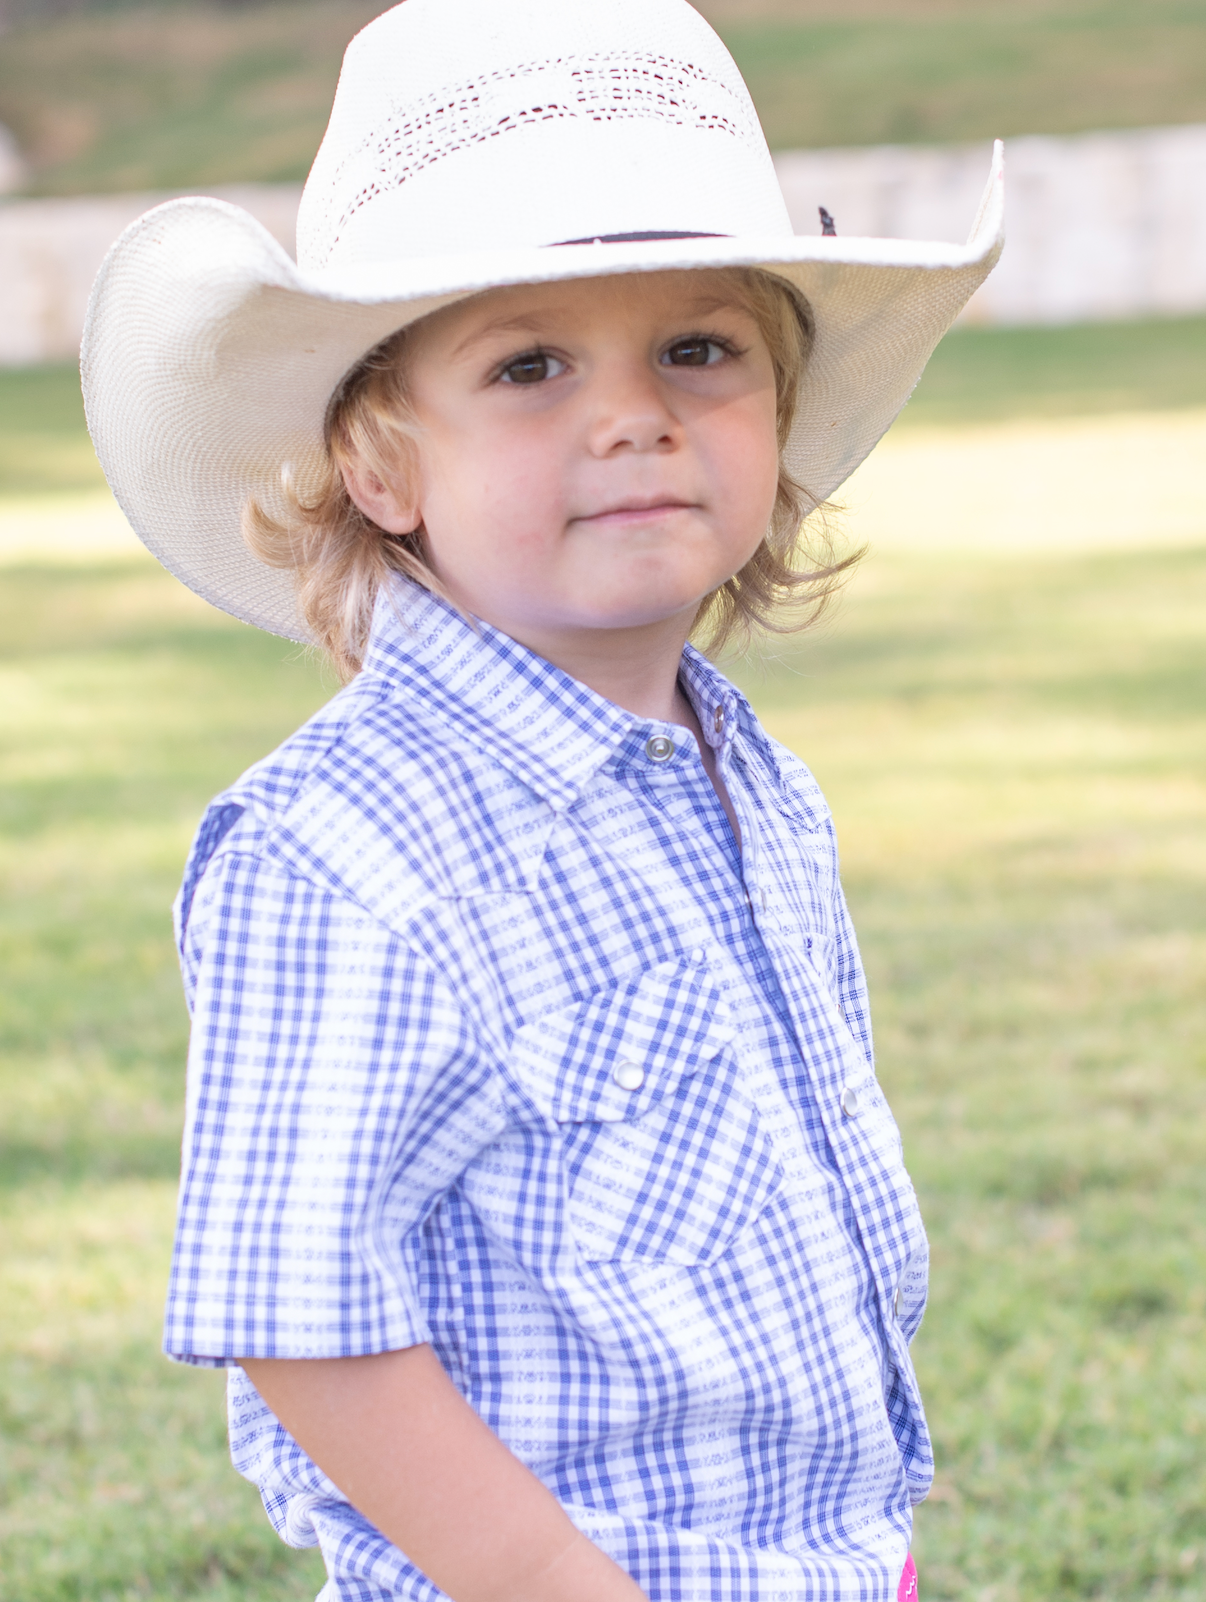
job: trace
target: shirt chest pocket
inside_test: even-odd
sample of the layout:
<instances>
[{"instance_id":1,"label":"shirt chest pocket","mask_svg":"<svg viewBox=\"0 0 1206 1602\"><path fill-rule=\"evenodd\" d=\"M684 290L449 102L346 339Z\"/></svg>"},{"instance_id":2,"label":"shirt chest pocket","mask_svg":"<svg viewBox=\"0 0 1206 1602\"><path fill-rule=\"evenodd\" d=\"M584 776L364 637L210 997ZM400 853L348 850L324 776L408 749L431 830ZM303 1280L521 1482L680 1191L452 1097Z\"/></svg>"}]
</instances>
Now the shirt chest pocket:
<instances>
[{"instance_id":1,"label":"shirt chest pocket","mask_svg":"<svg viewBox=\"0 0 1206 1602\"><path fill-rule=\"evenodd\" d=\"M662 1261L685 1265L713 1262L764 1209L780 1180L779 1166L739 1072L723 995L703 964L677 961L659 965L571 1007L547 1014L516 1033L510 1064L527 1097L539 1108L557 1145L567 1219L580 1257L587 1261Z\"/></svg>"}]
</instances>

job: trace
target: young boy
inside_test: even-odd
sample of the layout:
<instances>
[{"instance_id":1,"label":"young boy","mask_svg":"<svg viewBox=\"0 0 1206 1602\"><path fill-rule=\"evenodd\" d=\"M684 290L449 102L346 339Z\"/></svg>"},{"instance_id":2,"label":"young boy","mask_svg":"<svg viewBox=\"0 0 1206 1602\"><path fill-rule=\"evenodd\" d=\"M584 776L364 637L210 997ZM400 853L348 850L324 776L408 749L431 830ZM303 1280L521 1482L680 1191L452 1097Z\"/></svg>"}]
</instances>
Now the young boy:
<instances>
[{"instance_id":1,"label":"young boy","mask_svg":"<svg viewBox=\"0 0 1206 1602\"><path fill-rule=\"evenodd\" d=\"M745 89L723 49L683 0L406 1L354 40L303 208L297 268L243 215L214 201L169 202L122 237L97 282L83 357L89 414L104 466L135 527L168 567L237 616L325 646L351 682L321 714L216 800L202 822L177 908L181 956L194 1022L181 1200L165 1346L178 1361L229 1367L232 1452L287 1541L323 1547L328 1599L567 1602L885 1600L911 1587L910 1508L928 1489L932 1457L907 1349L925 1303L926 1245L894 1123L875 1082L861 972L838 881L831 820L813 781L688 638L719 641L821 600L839 569L800 561L800 519L844 479L902 405L932 347L999 250L999 181L968 248L792 237Z\"/></svg>"}]
</instances>

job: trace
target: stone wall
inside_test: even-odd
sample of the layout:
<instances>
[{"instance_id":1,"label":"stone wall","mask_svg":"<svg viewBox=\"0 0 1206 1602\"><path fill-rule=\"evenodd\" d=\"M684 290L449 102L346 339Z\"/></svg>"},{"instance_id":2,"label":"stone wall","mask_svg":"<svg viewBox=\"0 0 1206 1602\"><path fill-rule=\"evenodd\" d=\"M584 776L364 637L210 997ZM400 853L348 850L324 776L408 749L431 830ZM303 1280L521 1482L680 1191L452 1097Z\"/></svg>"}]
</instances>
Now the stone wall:
<instances>
[{"instance_id":1,"label":"stone wall","mask_svg":"<svg viewBox=\"0 0 1206 1602\"><path fill-rule=\"evenodd\" d=\"M7 200L0 203L0 366L16 366L67 359L77 354L92 281L111 244L137 216L170 196L153 193L62 199ZM236 185L210 191L252 212L291 253L294 248L295 222L300 193L299 185Z\"/></svg>"},{"instance_id":2,"label":"stone wall","mask_svg":"<svg viewBox=\"0 0 1206 1602\"><path fill-rule=\"evenodd\" d=\"M1061 323L1206 311L1206 125L1049 138L1020 138L1007 142L1007 249L998 267L965 314L980 323L1017 324ZM780 153L775 160L797 232L819 232L817 207L823 205L834 215L839 233L962 240L969 230L987 172L989 151L986 145L937 147L894 146ZM129 222L165 196L144 194L75 199L0 201L0 366L66 359L77 351L90 284L109 245ZM250 210L291 251L299 187L245 185L212 191Z\"/></svg>"},{"instance_id":3,"label":"stone wall","mask_svg":"<svg viewBox=\"0 0 1206 1602\"><path fill-rule=\"evenodd\" d=\"M1006 249L999 265L968 308L967 317L982 323L1019 324L1068 323L1206 311L1206 124L1053 138L1025 137L1006 141ZM796 232L818 232L817 207L822 204L834 215L838 233L963 241L968 233L988 170L989 145L937 147L886 146L857 149L783 152L775 159Z\"/></svg>"}]
</instances>

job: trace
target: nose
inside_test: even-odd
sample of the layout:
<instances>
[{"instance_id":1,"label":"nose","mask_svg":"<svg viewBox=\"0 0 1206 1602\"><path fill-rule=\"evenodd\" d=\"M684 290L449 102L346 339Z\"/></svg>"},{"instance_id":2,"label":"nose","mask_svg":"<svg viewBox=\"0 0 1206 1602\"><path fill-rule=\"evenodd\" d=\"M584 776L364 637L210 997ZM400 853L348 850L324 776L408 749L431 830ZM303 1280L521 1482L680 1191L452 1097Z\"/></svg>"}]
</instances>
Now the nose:
<instances>
[{"instance_id":1,"label":"nose","mask_svg":"<svg viewBox=\"0 0 1206 1602\"><path fill-rule=\"evenodd\" d=\"M642 363L633 361L607 365L593 375L587 399L590 407L589 446L592 455L600 459L629 452L638 453L673 451L679 443L680 425L658 376Z\"/></svg>"}]
</instances>

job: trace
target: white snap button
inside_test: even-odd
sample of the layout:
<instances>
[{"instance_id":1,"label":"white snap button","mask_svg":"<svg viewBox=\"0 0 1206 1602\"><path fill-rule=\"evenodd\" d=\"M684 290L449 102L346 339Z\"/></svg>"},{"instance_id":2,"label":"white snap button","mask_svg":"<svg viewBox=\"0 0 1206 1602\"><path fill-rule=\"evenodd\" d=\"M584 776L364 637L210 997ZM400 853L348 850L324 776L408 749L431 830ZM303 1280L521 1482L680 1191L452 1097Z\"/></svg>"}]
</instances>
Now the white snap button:
<instances>
[{"instance_id":1,"label":"white snap button","mask_svg":"<svg viewBox=\"0 0 1206 1602\"><path fill-rule=\"evenodd\" d=\"M705 951L703 947L697 946L691 949L690 956L691 960L696 963L702 962L705 957Z\"/></svg>"},{"instance_id":2,"label":"white snap button","mask_svg":"<svg viewBox=\"0 0 1206 1602\"><path fill-rule=\"evenodd\" d=\"M903 1290L902 1286L897 1286L893 1300L893 1308L896 1319L900 1318L903 1305Z\"/></svg>"},{"instance_id":3,"label":"white snap button","mask_svg":"<svg viewBox=\"0 0 1206 1602\"><path fill-rule=\"evenodd\" d=\"M637 1064L629 1061L620 1061L613 1070L612 1077L614 1081L620 1088L630 1092L635 1091L643 1085L645 1078L644 1070Z\"/></svg>"},{"instance_id":4,"label":"white snap button","mask_svg":"<svg viewBox=\"0 0 1206 1602\"><path fill-rule=\"evenodd\" d=\"M852 1088L848 1086L842 1090L840 1098L840 1107L845 1117L854 1117L858 1110L858 1099L857 1092Z\"/></svg>"},{"instance_id":5,"label":"white snap button","mask_svg":"<svg viewBox=\"0 0 1206 1602\"><path fill-rule=\"evenodd\" d=\"M647 757L652 761L658 763L666 762L673 757L675 750L674 742L666 736L659 735L650 737L646 743L645 750Z\"/></svg>"}]
</instances>

